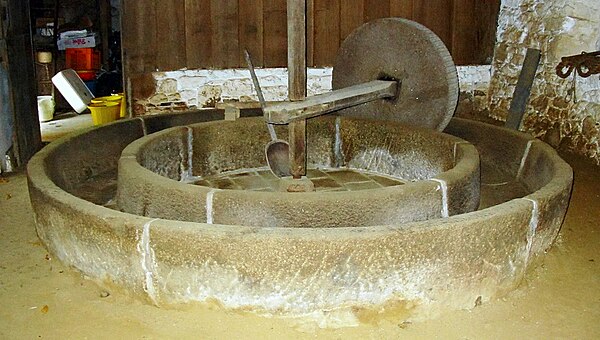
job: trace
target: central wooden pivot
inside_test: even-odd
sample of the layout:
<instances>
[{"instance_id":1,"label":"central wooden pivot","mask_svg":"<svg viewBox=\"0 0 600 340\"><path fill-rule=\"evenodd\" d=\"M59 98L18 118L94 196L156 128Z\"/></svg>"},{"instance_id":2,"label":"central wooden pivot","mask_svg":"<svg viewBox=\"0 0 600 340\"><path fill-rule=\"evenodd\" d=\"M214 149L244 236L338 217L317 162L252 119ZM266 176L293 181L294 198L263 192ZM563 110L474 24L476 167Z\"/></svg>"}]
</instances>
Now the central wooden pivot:
<instances>
[{"instance_id":1,"label":"central wooden pivot","mask_svg":"<svg viewBox=\"0 0 600 340\"><path fill-rule=\"evenodd\" d=\"M288 97L292 102L305 100L306 94L306 0L298 0L294 1L287 1L288 29ZM289 124L289 148L290 170L291 174L294 179L299 179L306 175L306 119L299 119Z\"/></svg>"},{"instance_id":2,"label":"central wooden pivot","mask_svg":"<svg viewBox=\"0 0 600 340\"><path fill-rule=\"evenodd\" d=\"M288 27L288 77L289 101L270 105L262 104L264 117L272 130L272 124L288 124L289 144L281 140L279 145L289 146L281 160L289 155L289 174L296 180L306 175L306 119L337 111L343 116L370 119L396 121L411 125L443 130L454 113L458 97L458 76L450 55L441 40L427 28L410 20L398 18L387 18L375 20L361 26L346 38L340 48L332 73L332 92L306 98L306 0L287 1Z\"/></svg>"}]
</instances>

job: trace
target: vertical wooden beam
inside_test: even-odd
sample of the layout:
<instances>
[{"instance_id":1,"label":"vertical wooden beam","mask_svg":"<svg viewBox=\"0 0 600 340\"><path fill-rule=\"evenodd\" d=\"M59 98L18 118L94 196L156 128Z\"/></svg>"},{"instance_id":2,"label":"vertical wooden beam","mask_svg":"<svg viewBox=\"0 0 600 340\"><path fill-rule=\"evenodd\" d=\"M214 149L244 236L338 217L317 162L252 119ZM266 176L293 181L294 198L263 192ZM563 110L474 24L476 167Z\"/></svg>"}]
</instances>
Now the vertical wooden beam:
<instances>
[{"instance_id":1,"label":"vertical wooden beam","mask_svg":"<svg viewBox=\"0 0 600 340\"><path fill-rule=\"evenodd\" d=\"M451 27L452 21L452 15L453 7L452 0L438 0L434 1L418 0L414 0L413 7L413 20L417 21L436 33L445 44L450 51L452 47L452 31Z\"/></svg>"},{"instance_id":2,"label":"vertical wooden beam","mask_svg":"<svg viewBox=\"0 0 600 340\"><path fill-rule=\"evenodd\" d=\"M59 54L58 45L57 43L58 41L59 31L58 33L59 21L60 0L55 0L54 5L53 31L53 63L54 71L58 69L58 58ZM53 88L53 95L54 93L54 86Z\"/></svg>"},{"instance_id":3,"label":"vertical wooden beam","mask_svg":"<svg viewBox=\"0 0 600 340\"><path fill-rule=\"evenodd\" d=\"M525 112L527 103L530 95L531 89L539 63L541 56L541 51L538 49L528 48L526 53L525 58L513 95L510 105L505 127L510 129L519 130L523 116Z\"/></svg>"},{"instance_id":4,"label":"vertical wooden beam","mask_svg":"<svg viewBox=\"0 0 600 340\"><path fill-rule=\"evenodd\" d=\"M288 51L288 96L291 101L303 100L306 96L306 0L287 0ZM289 124L289 139L290 169L293 178L298 179L306 175L306 120L299 120Z\"/></svg>"},{"instance_id":5,"label":"vertical wooden beam","mask_svg":"<svg viewBox=\"0 0 600 340\"><path fill-rule=\"evenodd\" d=\"M289 123L289 141L290 149L289 147L290 159L290 171L294 179L298 179L306 175L306 119Z\"/></svg>"},{"instance_id":6,"label":"vertical wooden beam","mask_svg":"<svg viewBox=\"0 0 600 340\"><path fill-rule=\"evenodd\" d=\"M475 12L477 0L454 0L452 20L452 45L450 50L455 64L462 65L473 63L475 54L478 49L477 31L473 24L478 20L474 17L480 13Z\"/></svg>"},{"instance_id":7,"label":"vertical wooden beam","mask_svg":"<svg viewBox=\"0 0 600 340\"><path fill-rule=\"evenodd\" d=\"M315 66L314 61L314 0L307 0L306 9L306 25L307 33L306 31L307 41L307 64L310 68Z\"/></svg>"},{"instance_id":8,"label":"vertical wooden beam","mask_svg":"<svg viewBox=\"0 0 600 340\"><path fill-rule=\"evenodd\" d=\"M124 70L126 78L135 74L155 71L156 67L156 34L157 24L156 19L157 15L155 3L150 0L142 0L138 1L123 1L122 14L122 47Z\"/></svg>"},{"instance_id":9,"label":"vertical wooden beam","mask_svg":"<svg viewBox=\"0 0 600 340\"><path fill-rule=\"evenodd\" d=\"M154 92L154 82L151 72L155 72L158 67L157 60L157 36L156 32L157 28L157 14L156 5L153 0L140 0L136 1L122 1L122 14L121 18L122 38L122 55L125 93L127 91L127 100L128 112L132 112L134 115L143 113L143 109L135 111L133 103L138 99L145 99Z\"/></svg>"},{"instance_id":10,"label":"vertical wooden beam","mask_svg":"<svg viewBox=\"0 0 600 340\"><path fill-rule=\"evenodd\" d=\"M477 14L475 18L475 22L471 24L476 25L477 46L474 58L473 63L478 64L490 64L492 59L493 54L496 41L496 36L497 24L501 0L489 0L487 1L476 1L474 10Z\"/></svg>"},{"instance_id":11,"label":"vertical wooden beam","mask_svg":"<svg viewBox=\"0 0 600 340\"><path fill-rule=\"evenodd\" d=\"M4 111L0 114L12 114L14 127L13 147L18 166L23 166L41 147L40 127L36 105L36 82L34 71L33 48L30 31L30 10L28 1L14 0L8 0L5 7L0 7L4 16L0 20L6 20L3 25L3 31L0 35L0 44L4 46L0 50L0 61L7 72L8 88L1 91L0 95L5 95L8 91L8 98L3 100L8 104L8 112ZM4 153L0 157L4 158Z\"/></svg>"},{"instance_id":12,"label":"vertical wooden beam","mask_svg":"<svg viewBox=\"0 0 600 340\"><path fill-rule=\"evenodd\" d=\"M288 69L288 96L291 101L303 100L306 96L306 0L289 0L287 3L287 26L288 37L287 41L288 45L287 61Z\"/></svg>"},{"instance_id":13,"label":"vertical wooden beam","mask_svg":"<svg viewBox=\"0 0 600 340\"><path fill-rule=\"evenodd\" d=\"M111 20L111 8L109 0L100 0L99 3L100 29L101 33L102 45L101 43L102 53L101 57L102 59L102 64L108 67L108 62L109 48L110 46L109 41L109 37L112 33Z\"/></svg>"}]
</instances>

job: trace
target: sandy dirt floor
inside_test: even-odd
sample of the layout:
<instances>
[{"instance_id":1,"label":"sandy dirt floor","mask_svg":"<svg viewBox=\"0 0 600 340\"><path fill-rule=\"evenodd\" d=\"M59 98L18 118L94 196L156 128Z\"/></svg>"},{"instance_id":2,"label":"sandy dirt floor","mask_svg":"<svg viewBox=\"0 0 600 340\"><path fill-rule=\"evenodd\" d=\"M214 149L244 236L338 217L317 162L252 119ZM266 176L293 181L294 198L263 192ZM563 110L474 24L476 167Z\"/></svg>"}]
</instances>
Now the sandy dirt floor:
<instances>
[{"instance_id":1,"label":"sandy dirt floor","mask_svg":"<svg viewBox=\"0 0 600 340\"><path fill-rule=\"evenodd\" d=\"M557 242L546 256L544 264L529 272L520 288L505 297L482 305L468 311L449 312L429 321L410 323L399 322L392 316L356 327L336 329L320 329L315 326L300 325L290 320L260 317L255 315L221 310L218 306L196 305L177 310L158 308L136 300L119 290L106 290L87 279L74 269L65 267L51 256L37 238L24 174L20 173L6 177L0 177L0 339L68 338L87 339L109 338L132 339L192 338L197 339L298 339L326 338L337 339L416 339L423 338L466 339L558 339L600 339L600 169L581 159L571 156L564 156L575 169L575 186L569 210Z\"/></svg>"}]
</instances>

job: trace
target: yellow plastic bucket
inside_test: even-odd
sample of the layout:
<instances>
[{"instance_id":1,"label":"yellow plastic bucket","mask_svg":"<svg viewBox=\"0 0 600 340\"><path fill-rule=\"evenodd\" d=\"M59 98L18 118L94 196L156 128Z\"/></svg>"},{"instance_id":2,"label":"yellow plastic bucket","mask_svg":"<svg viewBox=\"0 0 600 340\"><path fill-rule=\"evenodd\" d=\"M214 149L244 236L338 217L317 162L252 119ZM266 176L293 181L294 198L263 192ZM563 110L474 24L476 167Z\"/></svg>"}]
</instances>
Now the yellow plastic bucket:
<instances>
[{"instance_id":1,"label":"yellow plastic bucket","mask_svg":"<svg viewBox=\"0 0 600 340\"><path fill-rule=\"evenodd\" d=\"M90 103L88 106L91 112L93 124L95 125L99 125L111 122L119 119L120 111L120 102L110 101L105 101L98 103Z\"/></svg>"},{"instance_id":2,"label":"yellow plastic bucket","mask_svg":"<svg viewBox=\"0 0 600 340\"><path fill-rule=\"evenodd\" d=\"M126 116L126 108L125 97L123 93L118 93L120 94L115 94L108 96L98 97L91 100L91 103L115 102L118 102L120 106L120 117L122 118Z\"/></svg>"},{"instance_id":3,"label":"yellow plastic bucket","mask_svg":"<svg viewBox=\"0 0 600 340\"><path fill-rule=\"evenodd\" d=\"M120 117L122 118L126 117L127 114L126 109L126 101L125 94L123 93L119 93L112 96L119 96L121 97L120 112Z\"/></svg>"}]
</instances>

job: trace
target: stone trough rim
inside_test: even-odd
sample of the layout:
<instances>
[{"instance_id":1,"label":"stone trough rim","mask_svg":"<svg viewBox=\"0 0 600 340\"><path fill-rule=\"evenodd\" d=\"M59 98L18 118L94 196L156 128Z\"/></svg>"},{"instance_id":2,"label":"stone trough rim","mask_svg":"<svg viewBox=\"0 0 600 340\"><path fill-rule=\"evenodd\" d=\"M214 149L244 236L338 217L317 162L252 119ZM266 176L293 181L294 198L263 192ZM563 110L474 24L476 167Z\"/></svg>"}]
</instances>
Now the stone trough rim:
<instances>
[{"instance_id":1,"label":"stone trough rim","mask_svg":"<svg viewBox=\"0 0 600 340\"><path fill-rule=\"evenodd\" d=\"M537 235L535 229L540 225L531 225L537 202L558 195L567 187L570 193L572 174L570 166L560 158L554 149L542 142L520 132L506 131L529 140L528 144L536 144L552 161L555 171L551 179L540 188L523 197L515 198L487 208L445 218L394 225L381 225L377 226L304 229L300 228L271 228L213 224L162 219L145 217L121 212L89 202L62 189L54 182L46 171L46 161L72 139L97 129L107 129L114 124L122 124L123 120L108 125L87 129L75 134L64 137L48 145L34 156L28 164L27 173L30 193L37 191L34 196L40 194L67 206L71 211L98 216L109 224L112 230L134 230L155 223L157 228L174 228L196 232L203 231L212 234L221 234L245 236L251 231L257 234L279 235L289 237L293 240L333 235L341 236L345 239L353 239L367 236L376 237L383 237L397 233L408 232L424 233L433 230L461 230L454 225L464 220L489 221L498 213L510 213L511 209L518 209L525 204L532 205L530 228L533 228L532 243ZM539 255L550 246L556 235L558 228L552 238L540 249L535 251L529 247L524 270L526 270L534 255ZM36 204L33 204L38 234L41 238L45 227L39 224ZM81 265L70 263L69 259L61 258L90 276L89 268ZM466 308L462 303L449 302L451 309ZM465 124L477 125L482 123L453 118ZM162 300L157 300L147 294L153 303L159 305L166 302ZM46 247L51 248L49 242L54 242L54 239L42 239ZM98 277L92 273L91 277L105 281L108 277ZM167 299L166 303L181 303L177 300L170 302ZM60 259L62 254L56 254Z\"/></svg>"},{"instance_id":2,"label":"stone trough rim","mask_svg":"<svg viewBox=\"0 0 600 340\"><path fill-rule=\"evenodd\" d=\"M98 127L93 127L84 129L80 131L60 138L47 145L32 157L27 166L27 175L29 179L37 184L45 184L49 191L58 197L64 197L63 202L74 201L79 206L83 205L88 207L92 210L99 210L106 213L114 214L114 217L134 217L147 220L163 220L176 223L188 223L201 224L209 226L251 228L264 229L260 227L253 227L223 224L213 224L146 217L119 211L112 209L93 203L67 192L54 183L46 173L42 170L45 158L49 154L62 146L62 144L75 137L83 135L91 131L104 128L114 124L119 124L127 120L120 120ZM524 133L507 130L507 132L517 134L529 139L547 150L551 154L554 159L558 158L559 162L554 164L564 163L561 167L561 176L553 176L553 179L547 183L541 188L525 196L512 199L508 201L482 209L466 213L433 220L410 222L406 224L424 223L441 220L453 219L457 219L469 216L483 214L488 214L490 210L503 206L510 202L515 200L530 199L544 197L545 191L556 192L551 188L565 182L570 182L567 179L572 176L572 171L569 165L557 154L555 150L545 143L531 136ZM312 228L308 230L311 232L322 229L332 229L331 232L338 232L348 229L350 230L358 228L387 228L391 225L380 225L378 226L354 227L322 228ZM290 229L302 232L303 228L296 228L283 227L274 229ZM475 121L470 121L471 123L492 125ZM455 118L451 118L454 120L462 120L467 121L467 119ZM143 168L150 173L155 174L153 171Z\"/></svg>"},{"instance_id":3,"label":"stone trough rim","mask_svg":"<svg viewBox=\"0 0 600 340\"><path fill-rule=\"evenodd\" d=\"M162 190L178 189L173 192L185 191L187 197L195 197L192 192L201 197L209 192L217 195L222 191L234 193L243 200L264 202L277 199L278 203L287 202L291 205L298 204L304 206L303 200L315 199L323 203L333 200L342 205L350 205L364 199L365 195L391 195L395 197L409 193L417 196L419 192L428 193L434 186L445 193L430 198L439 203L442 211L436 212L442 217L447 214L453 215L476 209L479 202L479 153L471 143L454 136L425 128L418 129L424 139L433 138L449 146L448 156L452 163L448 169L435 173L431 177L418 180L407 180L401 185L352 191L322 191L295 193L272 191L251 191L236 189L223 189L186 183L155 172L140 163L140 155L146 146L183 131L201 127L200 123L168 128L142 137L130 143L123 149L119 162L119 174L126 169L127 175L125 179L118 178L119 186L136 186L151 191L154 197L165 197L157 200L135 197L136 201L149 200L148 205L157 204L165 200L172 201L171 197L162 193ZM451 197L471 188L477 184L475 191L469 194L464 205L455 205ZM168 219L169 215L155 211L151 216ZM191 217L180 221L201 222ZM402 128L411 129L404 124L396 123ZM310 225L305 227L314 229L322 227ZM455 184L466 179L464 186ZM356 118L348 117L349 122L355 122ZM338 169L355 169L352 167L341 167ZM124 210L135 214L135 209ZM409 219L408 215L403 215L403 219ZM381 174L394 177L386 172ZM256 117L254 121L260 121L261 118ZM117 194L117 202L122 198ZM125 195L124 200L132 199ZM366 119L367 124L374 122ZM239 224L243 226L253 226L251 225ZM422 154L428 150L421 150ZM295 228L301 226L289 226ZM409 221L398 221L404 223Z\"/></svg>"}]
</instances>

